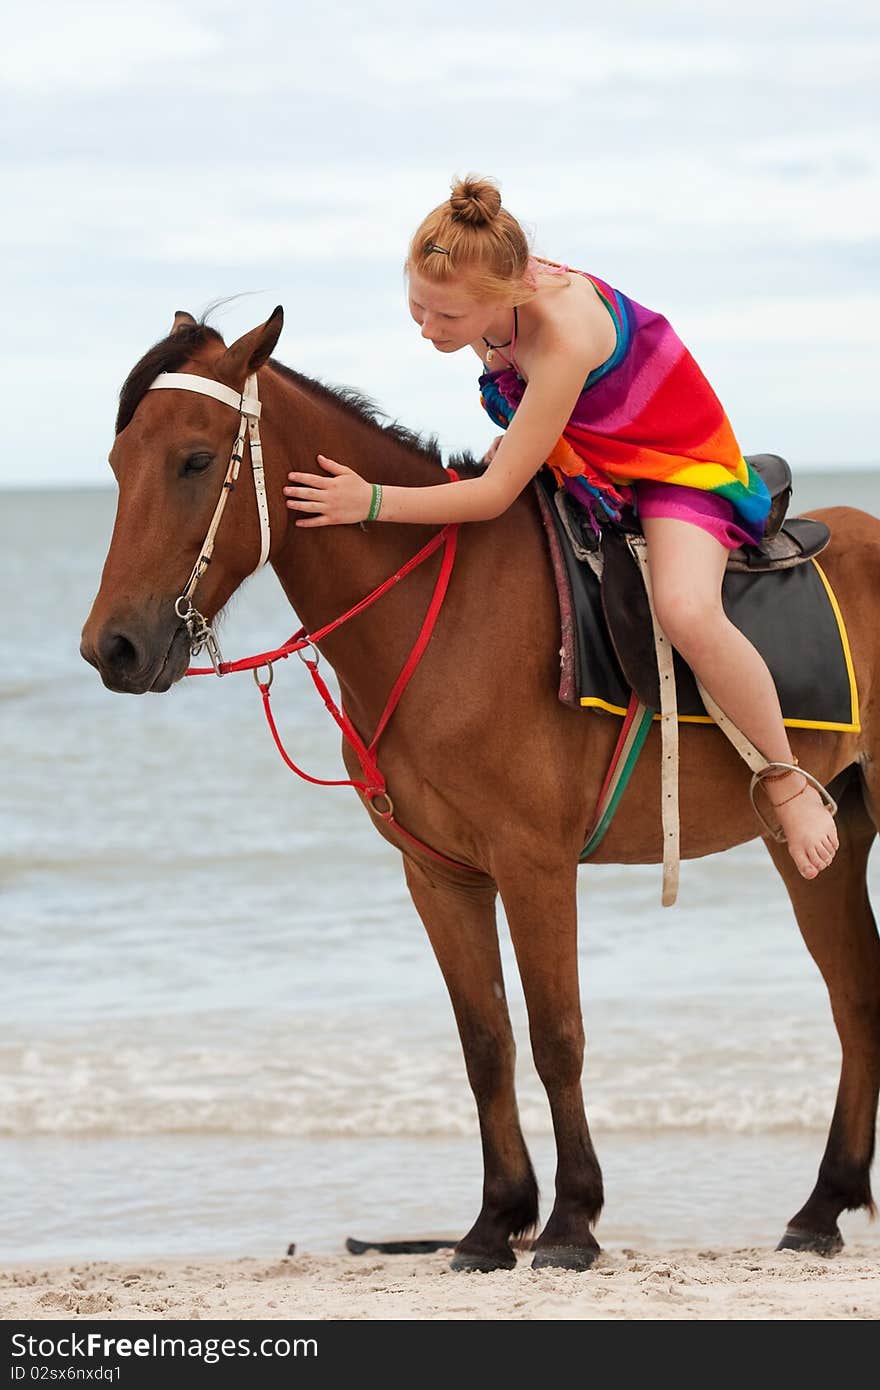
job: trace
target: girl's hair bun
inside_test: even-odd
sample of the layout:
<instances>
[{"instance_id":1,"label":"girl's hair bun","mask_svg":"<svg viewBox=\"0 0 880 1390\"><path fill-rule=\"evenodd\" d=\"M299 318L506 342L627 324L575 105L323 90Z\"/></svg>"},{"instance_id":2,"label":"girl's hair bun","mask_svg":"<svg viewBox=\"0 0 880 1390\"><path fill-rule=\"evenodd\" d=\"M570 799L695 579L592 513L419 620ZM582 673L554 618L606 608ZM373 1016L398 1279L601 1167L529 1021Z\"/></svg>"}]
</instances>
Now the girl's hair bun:
<instances>
[{"instance_id":1,"label":"girl's hair bun","mask_svg":"<svg viewBox=\"0 0 880 1390\"><path fill-rule=\"evenodd\" d=\"M454 281L476 300L511 305L526 303L537 291L530 265L529 241L521 225L502 204L499 186L494 178L469 174L464 177L454 176L451 185L451 196L432 210L422 221L411 239L404 268L406 275L414 271L432 284L443 286Z\"/></svg>"},{"instance_id":2,"label":"girl's hair bun","mask_svg":"<svg viewBox=\"0 0 880 1390\"><path fill-rule=\"evenodd\" d=\"M453 220L474 227L489 225L498 216L502 205L500 192L496 184L489 179L470 176L457 180L452 186L452 192L449 201Z\"/></svg>"}]
</instances>

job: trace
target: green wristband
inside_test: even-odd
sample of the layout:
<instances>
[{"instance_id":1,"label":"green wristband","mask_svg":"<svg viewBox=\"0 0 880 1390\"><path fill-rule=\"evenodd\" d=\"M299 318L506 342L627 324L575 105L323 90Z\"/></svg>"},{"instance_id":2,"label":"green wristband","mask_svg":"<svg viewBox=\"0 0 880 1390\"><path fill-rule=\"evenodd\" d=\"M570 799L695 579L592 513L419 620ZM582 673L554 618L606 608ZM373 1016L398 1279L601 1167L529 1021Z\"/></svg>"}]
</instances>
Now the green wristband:
<instances>
[{"instance_id":1,"label":"green wristband","mask_svg":"<svg viewBox=\"0 0 880 1390\"><path fill-rule=\"evenodd\" d=\"M366 519L370 521L378 520L381 508L383 489L381 483L372 483L372 498L370 508Z\"/></svg>"}]
</instances>

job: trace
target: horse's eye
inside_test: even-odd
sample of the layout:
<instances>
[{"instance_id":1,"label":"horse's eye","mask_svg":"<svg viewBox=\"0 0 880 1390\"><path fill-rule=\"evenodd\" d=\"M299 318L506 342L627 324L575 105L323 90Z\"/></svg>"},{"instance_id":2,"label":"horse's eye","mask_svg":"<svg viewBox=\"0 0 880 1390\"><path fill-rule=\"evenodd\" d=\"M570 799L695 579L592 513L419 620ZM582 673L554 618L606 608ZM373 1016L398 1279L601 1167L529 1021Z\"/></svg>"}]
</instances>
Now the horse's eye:
<instances>
[{"instance_id":1,"label":"horse's eye","mask_svg":"<svg viewBox=\"0 0 880 1390\"><path fill-rule=\"evenodd\" d=\"M182 472L183 475L189 475L201 473L207 470L214 461L214 456L207 453L195 453L187 458L183 465Z\"/></svg>"}]
</instances>

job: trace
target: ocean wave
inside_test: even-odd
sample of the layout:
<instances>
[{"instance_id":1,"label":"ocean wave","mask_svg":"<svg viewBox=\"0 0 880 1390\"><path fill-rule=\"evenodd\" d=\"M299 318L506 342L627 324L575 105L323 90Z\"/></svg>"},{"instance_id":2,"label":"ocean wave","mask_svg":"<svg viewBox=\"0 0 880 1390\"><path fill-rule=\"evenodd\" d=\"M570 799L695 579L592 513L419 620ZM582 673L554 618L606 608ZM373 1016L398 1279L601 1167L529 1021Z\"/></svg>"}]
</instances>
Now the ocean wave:
<instances>
[{"instance_id":1,"label":"ocean wave","mask_svg":"<svg viewBox=\"0 0 880 1390\"><path fill-rule=\"evenodd\" d=\"M59 1136L209 1134L356 1138L366 1136L461 1136L476 1132L476 1115L460 1058L451 1048L405 1053L380 1046L326 1049L291 1061L273 1052L188 1048L175 1053L157 1045L68 1053L62 1046L5 1049L0 1066L0 1133L9 1136ZM835 1077L827 1058L807 1059L794 1047L788 1057L776 1055L771 1069L750 1053L726 1052L639 1058L608 1058L589 1067L586 1077L588 1115L593 1132L662 1131L749 1134L828 1129L834 1099ZM534 1072L523 1067L516 1086L524 1132L539 1135L553 1132L545 1095Z\"/></svg>"}]
</instances>

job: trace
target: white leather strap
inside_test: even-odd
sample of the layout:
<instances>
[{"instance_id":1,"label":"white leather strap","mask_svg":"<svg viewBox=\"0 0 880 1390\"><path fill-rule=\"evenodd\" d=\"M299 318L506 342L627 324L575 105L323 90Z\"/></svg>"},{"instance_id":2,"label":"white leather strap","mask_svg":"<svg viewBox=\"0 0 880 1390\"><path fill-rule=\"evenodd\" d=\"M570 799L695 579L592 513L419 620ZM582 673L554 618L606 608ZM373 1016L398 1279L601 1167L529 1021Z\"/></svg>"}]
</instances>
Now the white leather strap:
<instances>
[{"instance_id":1,"label":"white leather strap","mask_svg":"<svg viewBox=\"0 0 880 1390\"><path fill-rule=\"evenodd\" d=\"M261 412L261 405L256 392L256 376L249 377L245 385L245 391L242 395L220 382L191 373L170 373L166 372L158 375L148 389L181 389L212 397L230 406L245 416L258 419ZM248 394L248 389L252 385L254 389L252 394Z\"/></svg>"},{"instance_id":2,"label":"white leather strap","mask_svg":"<svg viewBox=\"0 0 880 1390\"><path fill-rule=\"evenodd\" d=\"M270 522L258 417L251 415L247 420L252 468L261 533L261 551L256 569L261 569L268 559L270 544ZM256 396L257 386L256 377L249 379L253 384L253 391Z\"/></svg>"},{"instance_id":3,"label":"white leather strap","mask_svg":"<svg viewBox=\"0 0 880 1390\"><path fill-rule=\"evenodd\" d=\"M677 704L671 646L657 623L652 596L645 541L642 537L628 536L627 542L642 574L651 611L660 681L661 722L662 814L664 849L662 905L672 905L677 895L679 868L678 749ZM816 788L833 817L839 808L824 786L797 765L770 762L725 713L694 674L695 683L706 710L753 773L749 793L755 813L769 835L784 843L785 837L782 831L769 825L755 802L755 792L762 775L774 768L789 768L800 773Z\"/></svg>"},{"instance_id":4,"label":"white leather strap","mask_svg":"<svg viewBox=\"0 0 880 1390\"><path fill-rule=\"evenodd\" d=\"M230 461L218 501L204 542L181 598L189 600L211 559L216 534L230 493L237 481L246 432L249 440L261 539L260 554L254 573L268 560L271 542L270 522L259 425L261 409L256 372L246 379L244 393L239 394L221 383L190 373L160 373L148 389L180 389L210 396L241 412L240 426L232 449Z\"/></svg>"},{"instance_id":5,"label":"white leather strap","mask_svg":"<svg viewBox=\"0 0 880 1390\"><path fill-rule=\"evenodd\" d=\"M663 906L671 906L676 902L679 883L680 858L679 771L679 742L677 698L672 648L657 620L652 594L646 544L642 537L628 535L627 542L641 572L650 608L659 676L661 731L661 821L663 836L663 868L661 902Z\"/></svg>"},{"instance_id":6,"label":"white leather strap","mask_svg":"<svg viewBox=\"0 0 880 1390\"><path fill-rule=\"evenodd\" d=\"M211 561L213 553L216 535L229 496L237 481L243 454L244 438L246 424L244 416L236 438L222 488L201 550L185 587L180 597L190 601L197 585Z\"/></svg>"},{"instance_id":7,"label":"white leather strap","mask_svg":"<svg viewBox=\"0 0 880 1390\"><path fill-rule=\"evenodd\" d=\"M770 765L768 760L751 742L728 717L709 694L701 682L695 676L695 681L701 699L707 712L726 736L741 757L754 772L760 772Z\"/></svg>"}]
</instances>

